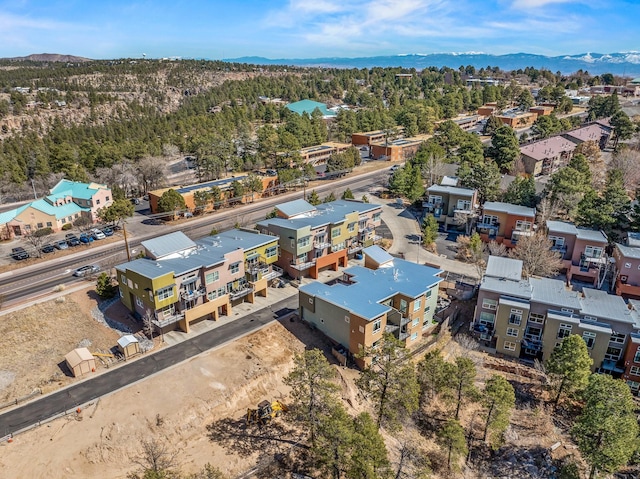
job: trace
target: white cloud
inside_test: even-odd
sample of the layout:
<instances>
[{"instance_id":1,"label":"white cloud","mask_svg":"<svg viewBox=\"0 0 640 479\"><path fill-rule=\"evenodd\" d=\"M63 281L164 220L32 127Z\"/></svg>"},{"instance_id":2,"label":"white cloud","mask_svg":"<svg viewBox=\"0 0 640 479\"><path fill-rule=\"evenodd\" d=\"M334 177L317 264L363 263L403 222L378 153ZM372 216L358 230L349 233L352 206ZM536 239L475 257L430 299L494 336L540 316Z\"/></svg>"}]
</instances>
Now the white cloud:
<instances>
[{"instance_id":1,"label":"white cloud","mask_svg":"<svg viewBox=\"0 0 640 479\"><path fill-rule=\"evenodd\" d=\"M529 9L542 7L550 4L569 3L582 3L575 0L513 0L512 7L518 9Z\"/></svg>"}]
</instances>

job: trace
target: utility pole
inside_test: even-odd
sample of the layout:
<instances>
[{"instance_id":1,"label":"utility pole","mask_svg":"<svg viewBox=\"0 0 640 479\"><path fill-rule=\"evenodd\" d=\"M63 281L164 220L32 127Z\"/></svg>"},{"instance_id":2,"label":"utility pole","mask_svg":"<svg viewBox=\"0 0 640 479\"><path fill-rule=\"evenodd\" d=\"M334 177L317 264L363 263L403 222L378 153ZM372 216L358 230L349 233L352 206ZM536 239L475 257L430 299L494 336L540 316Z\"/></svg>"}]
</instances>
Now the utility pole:
<instances>
[{"instance_id":1,"label":"utility pole","mask_svg":"<svg viewBox=\"0 0 640 479\"><path fill-rule=\"evenodd\" d=\"M129 247L127 235L126 230L126 222L123 222L123 233L126 251L127 257L127 261L131 262L131 257Z\"/></svg>"}]
</instances>

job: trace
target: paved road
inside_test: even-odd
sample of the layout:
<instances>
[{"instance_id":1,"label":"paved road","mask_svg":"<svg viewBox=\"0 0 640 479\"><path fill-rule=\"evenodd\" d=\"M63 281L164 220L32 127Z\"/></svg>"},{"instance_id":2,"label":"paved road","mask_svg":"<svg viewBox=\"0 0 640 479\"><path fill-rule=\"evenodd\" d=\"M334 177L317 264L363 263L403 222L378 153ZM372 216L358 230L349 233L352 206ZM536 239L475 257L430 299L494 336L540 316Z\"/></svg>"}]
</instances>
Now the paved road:
<instances>
[{"instance_id":1,"label":"paved road","mask_svg":"<svg viewBox=\"0 0 640 479\"><path fill-rule=\"evenodd\" d=\"M79 406L136 382L227 342L247 333L252 332L282 316L297 307L297 294L271 306L239 318L185 341L125 364L100 375L54 393L0 415L0 437L10 434L66 411L73 411Z\"/></svg>"}]
</instances>

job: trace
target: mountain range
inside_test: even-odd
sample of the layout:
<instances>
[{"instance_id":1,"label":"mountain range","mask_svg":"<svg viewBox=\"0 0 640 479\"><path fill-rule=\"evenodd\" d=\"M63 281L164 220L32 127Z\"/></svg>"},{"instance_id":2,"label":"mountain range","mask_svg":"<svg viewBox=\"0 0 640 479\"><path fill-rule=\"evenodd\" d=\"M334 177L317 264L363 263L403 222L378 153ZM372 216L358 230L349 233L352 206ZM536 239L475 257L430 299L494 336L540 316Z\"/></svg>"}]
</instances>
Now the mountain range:
<instances>
[{"instance_id":1,"label":"mountain range","mask_svg":"<svg viewBox=\"0 0 640 479\"><path fill-rule=\"evenodd\" d=\"M516 53L501 55L495 55L479 52L418 54L406 54L351 58L332 57L303 59L270 59L262 57L245 57L223 60L230 62L270 65L285 65L315 67L351 68L396 67L423 69L430 67L445 67L456 68L469 65L479 68L490 66L508 71L531 67L569 74L581 69L595 75L606 73L631 77L640 76L640 52L631 51L605 54L596 53L558 56L553 57L526 53Z\"/></svg>"}]
</instances>

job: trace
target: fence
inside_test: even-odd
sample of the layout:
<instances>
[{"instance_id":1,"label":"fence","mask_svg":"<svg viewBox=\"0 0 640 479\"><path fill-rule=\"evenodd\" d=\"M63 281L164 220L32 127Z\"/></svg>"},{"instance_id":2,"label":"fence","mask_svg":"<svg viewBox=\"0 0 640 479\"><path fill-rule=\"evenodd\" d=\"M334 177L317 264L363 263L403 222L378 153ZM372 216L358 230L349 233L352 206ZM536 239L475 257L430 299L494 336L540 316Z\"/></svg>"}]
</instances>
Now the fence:
<instances>
[{"instance_id":1,"label":"fence","mask_svg":"<svg viewBox=\"0 0 640 479\"><path fill-rule=\"evenodd\" d=\"M23 396L2 404L0 404L0 410L12 406L17 405L22 402L28 401L34 397L42 394L42 389L38 388L31 393L27 395Z\"/></svg>"}]
</instances>

